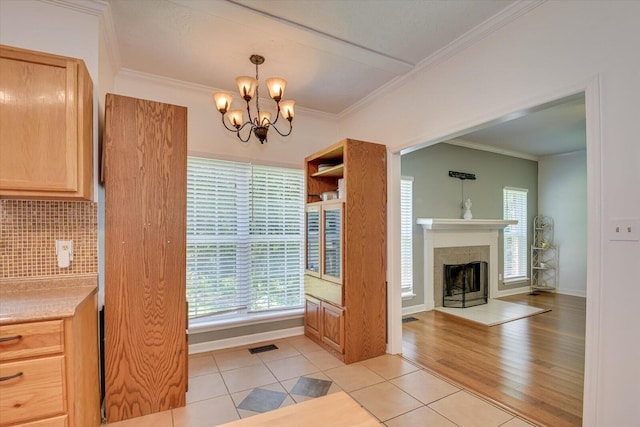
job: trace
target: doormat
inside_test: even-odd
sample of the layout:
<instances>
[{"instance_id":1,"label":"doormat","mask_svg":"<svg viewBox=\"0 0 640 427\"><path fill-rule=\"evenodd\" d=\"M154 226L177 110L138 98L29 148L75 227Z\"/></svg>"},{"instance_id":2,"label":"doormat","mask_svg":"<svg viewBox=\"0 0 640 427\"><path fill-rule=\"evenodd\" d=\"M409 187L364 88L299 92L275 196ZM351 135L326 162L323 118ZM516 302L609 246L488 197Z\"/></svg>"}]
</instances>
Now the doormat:
<instances>
[{"instance_id":1,"label":"doormat","mask_svg":"<svg viewBox=\"0 0 640 427\"><path fill-rule=\"evenodd\" d=\"M261 353L264 352L278 349L278 347L277 346L273 344L269 344L269 345L262 346L248 349L251 354Z\"/></svg>"},{"instance_id":2,"label":"doormat","mask_svg":"<svg viewBox=\"0 0 640 427\"><path fill-rule=\"evenodd\" d=\"M493 326L508 322L551 311L550 309L545 309L493 299L489 299L487 304L466 308L437 307L435 310L459 317L488 326Z\"/></svg>"},{"instance_id":3,"label":"doormat","mask_svg":"<svg viewBox=\"0 0 640 427\"><path fill-rule=\"evenodd\" d=\"M402 319L402 323L406 323L408 322L420 320L414 317L410 316Z\"/></svg>"}]
</instances>

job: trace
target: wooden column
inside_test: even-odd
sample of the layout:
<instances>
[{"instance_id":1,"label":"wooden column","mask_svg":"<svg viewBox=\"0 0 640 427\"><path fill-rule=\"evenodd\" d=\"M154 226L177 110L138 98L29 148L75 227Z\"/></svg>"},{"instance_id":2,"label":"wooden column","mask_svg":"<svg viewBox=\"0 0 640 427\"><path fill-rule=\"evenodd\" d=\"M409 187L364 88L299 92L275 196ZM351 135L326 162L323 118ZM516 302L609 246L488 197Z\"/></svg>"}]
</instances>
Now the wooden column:
<instances>
[{"instance_id":1,"label":"wooden column","mask_svg":"<svg viewBox=\"0 0 640 427\"><path fill-rule=\"evenodd\" d=\"M107 94L104 143L105 163L104 177L106 200L105 251L105 398L107 422L113 422L185 405L187 349L185 335L187 326L185 278L186 250L186 140L187 108L155 102Z\"/></svg>"}]
</instances>

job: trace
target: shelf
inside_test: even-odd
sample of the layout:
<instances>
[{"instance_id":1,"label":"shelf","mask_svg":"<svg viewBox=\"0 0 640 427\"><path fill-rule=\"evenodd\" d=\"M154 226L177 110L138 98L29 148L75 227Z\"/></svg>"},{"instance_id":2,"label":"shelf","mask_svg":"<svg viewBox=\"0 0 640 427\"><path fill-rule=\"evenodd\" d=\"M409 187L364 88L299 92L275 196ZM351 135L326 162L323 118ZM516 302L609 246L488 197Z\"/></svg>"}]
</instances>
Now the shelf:
<instances>
[{"instance_id":1,"label":"shelf","mask_svg":"<svg viewBox=\"0 0 640 427\"><path fill-rule=\"evenodd\" d=\"M531 286L532 290L555 290L558 286L558 255L559 250L557 246L553 244L554 225L552 217L538 215L534 218L533 225L533 243L531 247Z\"/></svg>"},{"instance_id":2,"label":"shelf","mask_svg":"<svg viewBox=\"0 0 640 427\"><path fill-rule=\"evenodd\" d=\"M340 178L343 176L344 172L344 164L342 163L312 174L311 176L314 177L336 177Z\"/></svg>"}]
</instances>

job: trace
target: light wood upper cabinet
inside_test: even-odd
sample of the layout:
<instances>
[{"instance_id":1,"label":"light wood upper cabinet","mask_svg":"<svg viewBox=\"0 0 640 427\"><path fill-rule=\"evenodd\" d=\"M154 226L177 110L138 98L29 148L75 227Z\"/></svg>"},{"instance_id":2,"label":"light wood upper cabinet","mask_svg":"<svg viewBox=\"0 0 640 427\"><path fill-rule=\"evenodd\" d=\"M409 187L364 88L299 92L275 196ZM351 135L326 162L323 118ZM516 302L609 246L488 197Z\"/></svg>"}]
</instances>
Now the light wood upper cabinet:
<instances>
[{"instance_id":1,"label":"light wood upper cabinet","mask_svg":"<svg viewBox=\"0 0 640 427\"><path fill-rule=\"evenodd\" d=\"M30 198L92 200L93 127L93 116L92 81L82 60L26 50L0 45L0 198Z\"/></svg>"}]
</instances>

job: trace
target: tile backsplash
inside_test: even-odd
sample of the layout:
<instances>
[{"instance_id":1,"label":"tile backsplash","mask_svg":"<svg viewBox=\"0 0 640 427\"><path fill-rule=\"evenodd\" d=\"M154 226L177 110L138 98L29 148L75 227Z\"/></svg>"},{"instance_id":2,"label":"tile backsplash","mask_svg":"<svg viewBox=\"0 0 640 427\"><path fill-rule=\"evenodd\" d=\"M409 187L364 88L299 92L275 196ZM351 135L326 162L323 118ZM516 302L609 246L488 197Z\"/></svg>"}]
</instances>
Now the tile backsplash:
<instances>
[{"instance_id":1,"label":"tile backsplash","mask_svg":"<svg viewBox=\"0 0 640 427\"><path fill-rule=\"evenodd\" d=\"M78 275L97 273L98 269L97 238L97 204L92 202L33 200L0 200L0 279ZM55 246L55 240L73 240L74 249L73 260L68 268L58 268Z\"/></svg>"}]
</instances>

